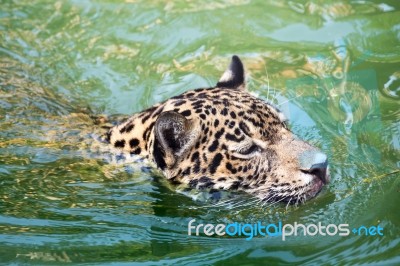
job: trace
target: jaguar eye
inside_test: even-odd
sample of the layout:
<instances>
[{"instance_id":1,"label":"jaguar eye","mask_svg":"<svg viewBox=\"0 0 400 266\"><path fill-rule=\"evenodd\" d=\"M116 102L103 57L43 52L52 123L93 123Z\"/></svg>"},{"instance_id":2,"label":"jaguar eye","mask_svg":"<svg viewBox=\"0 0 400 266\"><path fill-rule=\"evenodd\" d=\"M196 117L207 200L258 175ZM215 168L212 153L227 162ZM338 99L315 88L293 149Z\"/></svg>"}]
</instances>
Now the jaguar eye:
<instances>
[{"instance_id":1,"label":"jaguar eye","mask_svg":"<svg viewBox=\"0 0 400 266\"><path fill-rule=\"evenodd\" d=\"M288 121L286 120L282 122L283 127L288 130L289 130L289 128Z\"/></svg>"},{"instance_id":2,"label":"jaguar eye","mask_svg":"<svg viewBox=\"0 0 400 266\"><path fill-rule=\"evenodd\" d=\"M256 152L260 151L261 149L258 145L254 144L253 144L247 148L239 150L238 152L243 155L249 155Z\"/></svg>"}]
</instances>

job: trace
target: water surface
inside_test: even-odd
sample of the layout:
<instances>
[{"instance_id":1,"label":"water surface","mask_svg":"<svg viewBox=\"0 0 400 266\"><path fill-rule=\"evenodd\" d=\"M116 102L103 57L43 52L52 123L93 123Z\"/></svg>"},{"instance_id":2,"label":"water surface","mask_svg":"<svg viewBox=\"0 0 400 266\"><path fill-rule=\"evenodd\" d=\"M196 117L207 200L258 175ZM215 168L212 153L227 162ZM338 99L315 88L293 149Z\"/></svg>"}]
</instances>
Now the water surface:
<instances>
[{"instance_id":1,"label":"water surface","mask_svg":"<svg viewBox=\"0 0 400 266\"><path fill-rule=\"evenodd\" d=\"M279 265L292 263L325 264L399 264L400 236L399 194L400 140L400 5L397 0L373 1L252 1L243 0L204 1L200 4L193 1L41 1L12 1L2 0L0 14L0 261L7 263L124 263L153 264ZM218 204L195 200L181 193L143 163L117 164L92 147L93 137L102 133L103 115L115 121L192 88L214 86L233 54L242 57L247 70L249 90L279 106L290 119L290 127L299 136L324 150L330 157L332 183L317 197L301 206L247 204L254 200L246 195L238 195L228 202ZM254 222L315 223L348 223L351 227L379 225L384 228L384 236L293 237L285 241L275 238L257 237L248 242L243 238L187 236L187 223L192 219L206 223Z\"/></svg>"}]
</instances>

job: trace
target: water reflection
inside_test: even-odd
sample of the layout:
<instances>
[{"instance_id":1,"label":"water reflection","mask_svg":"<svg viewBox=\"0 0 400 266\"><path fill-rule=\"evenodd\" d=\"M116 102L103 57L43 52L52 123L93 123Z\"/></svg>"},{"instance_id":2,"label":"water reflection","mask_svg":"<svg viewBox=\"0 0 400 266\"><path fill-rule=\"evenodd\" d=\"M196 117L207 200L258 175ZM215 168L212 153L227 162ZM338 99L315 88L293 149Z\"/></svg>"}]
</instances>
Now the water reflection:
<instances>
[{"instance_id":1,"label":"water reflection","mask_svg":"<svg viewBox=\"0 0 400 266\"><path fill-rule=\"evenodd\" d=\"M397 71L390 75L387 81L384 85L382 89L383 94L386 96L396 99L400 99L400 82L399 84L400 76L400 71Z\"/></svg>"},{"instance_id":2,"label":"water reflection","mask_svg":"<svg viewBox=\"0 0 400 266\"><path fill-rule=\"evenodd\" d=\"M287 262L320 264L333 261L346 263L395 262L398 230L397 206L400 133L398 99L399 95L398 8L395 2L295 1L219 1L211 3L135 1L130 3L68 1L51 3L42 0L35 4L9 1L2 4L0 15L0 230L0 261L11 263L78 262L103 263L141 261L145 263L196 263L260 264L268 260L271 264ZM124 163L93 144L110 123L188 89L213 85L232 54L241 54L249 71L249 89L280 106L291 118L291 127L296 134L329 152L332 169L332 185L322 194L305 206L259 206L244 194L217 203L200 201L181 193L157 174L150 171L143 162ZM262 238L249 242L242 239L226 239L186 236L187 220L194 218L201 222L257 221L348 222L374 224L381 223L388 231L387 237L380 239L350 237L346 239L304 238L288 243Z\"/></svg>"}]
</instances>

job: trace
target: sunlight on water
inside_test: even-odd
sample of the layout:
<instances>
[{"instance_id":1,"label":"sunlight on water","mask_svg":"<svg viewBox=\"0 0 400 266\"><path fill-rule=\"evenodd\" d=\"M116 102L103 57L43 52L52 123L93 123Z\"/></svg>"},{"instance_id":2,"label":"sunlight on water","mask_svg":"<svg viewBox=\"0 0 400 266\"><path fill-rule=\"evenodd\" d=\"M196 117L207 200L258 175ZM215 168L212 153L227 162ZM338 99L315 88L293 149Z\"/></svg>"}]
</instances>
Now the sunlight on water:
<instances>
[{"instance_id":1,"label":"sunlight on water","mask_svg":"<svg viewBox=\"0 0 400 266\"><path fill-rule=\"evenodd\" d=\"M398 213L400 152L400 117L399 98L400 62L399 41L400 35L399 2L387 0L380 3L364 1L252 1L240 0L196 2L192 1L39 1L35 2L6 0L1 3L0 26L0 261L6 263L84 262L93 264L124 263L162 264L275 265L293 263L326 264L399 264L400 222ZM234 53L241 57L247 69L249 90L279 107L290 120L290 127L295 134L325 151L330 159L332 181L319 196L303 205L263 204L243 193L215 192L214 200L202 191L188 191L168 182L144 161L137 158L128 163L121 157L111 156L108 150L96 141L109 127L133 113L193 88L213 86ZM293 237L286 241L271 237L257 237L247 242L244 237L188 236L188 222L193 219L200 223L255 223L259 221L274 223L347 223L351 226L383 226L385 236L311 237Z\"/></svg>"}]
</instances>

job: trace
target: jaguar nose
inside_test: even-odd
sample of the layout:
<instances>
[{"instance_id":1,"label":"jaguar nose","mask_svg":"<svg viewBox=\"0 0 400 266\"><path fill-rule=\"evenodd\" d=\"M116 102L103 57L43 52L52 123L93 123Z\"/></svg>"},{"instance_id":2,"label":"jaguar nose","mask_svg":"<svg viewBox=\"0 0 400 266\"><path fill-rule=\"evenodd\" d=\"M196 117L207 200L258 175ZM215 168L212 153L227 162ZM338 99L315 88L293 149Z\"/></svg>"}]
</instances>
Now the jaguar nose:
<instances>
[{"instance_id":1,"label":"jaguar nose","mask_svg":"<svg viewBox=\"0 0 400 266\"><path fill-rule=\"evenodd\" d=\"M329 182L328 167L328 163L327 156L323 153L319 151L306 151L308 152L303 152L300 157L300 163L301 171L310 174L317 176L325 184Z\"/></svg>"}]
</instances>

